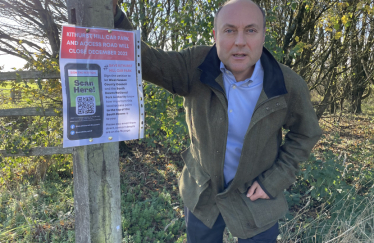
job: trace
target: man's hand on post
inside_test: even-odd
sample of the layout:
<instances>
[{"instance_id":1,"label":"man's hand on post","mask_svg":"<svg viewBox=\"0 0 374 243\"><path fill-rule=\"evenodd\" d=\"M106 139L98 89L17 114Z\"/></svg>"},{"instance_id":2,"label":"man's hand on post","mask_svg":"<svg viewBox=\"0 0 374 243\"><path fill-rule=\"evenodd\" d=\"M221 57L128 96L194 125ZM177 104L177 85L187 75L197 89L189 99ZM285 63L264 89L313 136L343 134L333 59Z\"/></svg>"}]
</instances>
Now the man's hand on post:
<instances>
[{"instance_id":1,"label":"man's hand on post","mask_svg":"<svg viewBox=\"0 0 374 243\"><path fill-rule=\"evenodd\" d=\"M113 8L113 14L115 17L116 13L116 8L118 1L119 0L112 0Z\"/></svg>"},{"instance_id":2,"label":"man's hand on post","mask_svg":"<svg viewBox=\"0 0 374 243\"><path fill-rule=\"evenodd\" d=\"M254 201L261 198L262 199L270 199L268 195L266 194L257 181L255 181L249 189L247 193L247 197L252 201Z\"/></svg>"}]
</instances>

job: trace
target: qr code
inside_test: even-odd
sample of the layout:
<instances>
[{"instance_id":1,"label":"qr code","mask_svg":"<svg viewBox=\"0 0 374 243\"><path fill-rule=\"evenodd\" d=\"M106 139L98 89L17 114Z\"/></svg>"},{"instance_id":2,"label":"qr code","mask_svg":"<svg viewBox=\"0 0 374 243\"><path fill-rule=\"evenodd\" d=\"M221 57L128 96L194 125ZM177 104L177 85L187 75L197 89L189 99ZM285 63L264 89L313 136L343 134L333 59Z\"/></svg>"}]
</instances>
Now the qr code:
<instances>
[{"instance_id":1,"label":"qr code","mask_svg":"<svg viewBox=\"0 0 374 243\"><path fill-rule=\"evenodd\" d=\"M77 96L76 99L76 114L79 115L90 115L95 114L96 110L95 97L93 96Z\"/></svg>"}]
</instances>

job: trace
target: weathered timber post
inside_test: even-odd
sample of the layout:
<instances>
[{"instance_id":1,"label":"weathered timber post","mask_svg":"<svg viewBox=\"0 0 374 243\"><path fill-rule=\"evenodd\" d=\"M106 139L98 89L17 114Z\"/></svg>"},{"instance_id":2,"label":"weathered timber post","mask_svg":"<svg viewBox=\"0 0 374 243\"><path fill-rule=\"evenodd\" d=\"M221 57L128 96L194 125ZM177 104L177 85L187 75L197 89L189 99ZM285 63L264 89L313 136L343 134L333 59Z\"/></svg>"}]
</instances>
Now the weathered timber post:
<instances>
[{"instance_id":1,"label":"weathered timber post","mask_svg":"<svg viewBox=\"0 0 374 243\"><path fill-rule=\"evenodd\" d=\"M11 101L13 104L16 103L15 100L15 93L13 89L10 90L10 95Z\"/></svg>"},{"instance_id":2,"label":"weathered timber post","mask_svg":"<svg viewBox=\"0 0 374 243\"><path fill-rule=\"evenodd\" d=\"M0 89L0 102L5 103L5 99L4 90L6 89Z\"/></svg>"},{"instance_id":3,"label":"weathered timber post","mask_svg":"<svg viewBox=\"0 0 374 243\"><path fill-rule=\"evenodd\" d=\"M118 243L122 241L120 195L119 153L119 147L118 142L76 147L73 152L74 162L73 168L74 178L75 231L76 243ZM93 26L110 28L114 28L114 21L112 9L112 0L67 0L67 6L69 18L69 23L87 27Z\"/></svg>"},{"instance_id":4,"label":"weathered timber post","mask_svg":"<svg viewBox=\"0 0 374 243\"><path fill-rule=\"evenodd\" d=\"M13 104L16 104L21 98L21 91L16 91L13 89L11 89L10 92L10 97Z\"/></svg>"}]
</instances>

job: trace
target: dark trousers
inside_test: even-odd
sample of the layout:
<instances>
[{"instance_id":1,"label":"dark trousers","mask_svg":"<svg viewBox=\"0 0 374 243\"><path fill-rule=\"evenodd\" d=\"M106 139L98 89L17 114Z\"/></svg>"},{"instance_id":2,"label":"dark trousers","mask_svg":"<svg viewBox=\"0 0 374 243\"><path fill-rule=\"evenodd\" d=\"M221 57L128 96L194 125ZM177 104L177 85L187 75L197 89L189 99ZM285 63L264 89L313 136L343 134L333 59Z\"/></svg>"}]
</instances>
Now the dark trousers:
<instances>
[{"instance_id":1,"label":"dark trousers","mask_svg":"<svg viewBox=\"0 0 374 243\"><path fill-rule=\"evenodd\" d=\"M186 225L187 229L187 243L223 243L223 233L226 225L220 213L214 225L211 229L206 226L197 218L193 215L186 206L184 209ZM248 239L238 239L238 243L276 243L276 239L279 233L278 222L273 227L263 232Z\"/></svg>"}]
</instances>

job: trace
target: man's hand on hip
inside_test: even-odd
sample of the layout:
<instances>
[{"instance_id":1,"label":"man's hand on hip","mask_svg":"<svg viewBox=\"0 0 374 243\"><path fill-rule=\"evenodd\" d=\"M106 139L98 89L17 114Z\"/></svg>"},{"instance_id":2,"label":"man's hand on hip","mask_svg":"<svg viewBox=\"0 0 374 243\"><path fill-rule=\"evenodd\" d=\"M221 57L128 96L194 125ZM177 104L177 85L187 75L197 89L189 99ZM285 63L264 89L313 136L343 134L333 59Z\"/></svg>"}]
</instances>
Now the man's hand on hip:
<instances>
[{"instance_id":1,"label":"man's hand on hip","mask_svg":"<svg viewBox=\"0 0 374 243\"><path fill-rule=\"evenodd\" d=\"M254 201L261 198L262 199L270 199L269 197L261 187L257 181L255 181L249 189L247 193L247 197L252 201Z\"/></svg>"}]
</instances>

